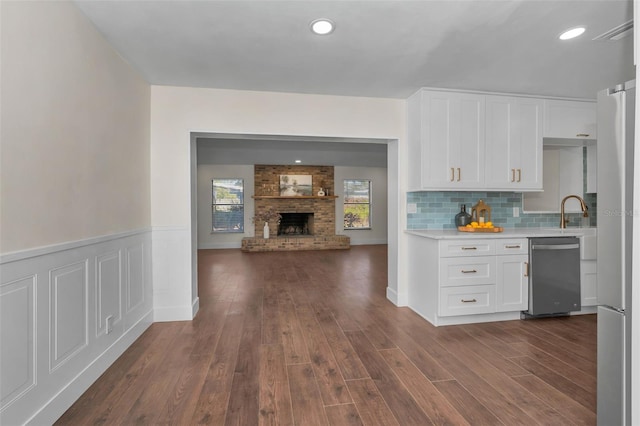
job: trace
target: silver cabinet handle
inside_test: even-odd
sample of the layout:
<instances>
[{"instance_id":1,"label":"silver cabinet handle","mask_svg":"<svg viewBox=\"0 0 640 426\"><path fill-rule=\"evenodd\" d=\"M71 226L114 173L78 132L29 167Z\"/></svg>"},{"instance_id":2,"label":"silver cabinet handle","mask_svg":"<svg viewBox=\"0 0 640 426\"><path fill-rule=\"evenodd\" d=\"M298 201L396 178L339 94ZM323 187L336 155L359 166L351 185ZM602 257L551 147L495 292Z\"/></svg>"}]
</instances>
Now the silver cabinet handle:
<instances>
[{"instance_id":1,"label":"silver cabinet handle","mask_svg":"<svg viewBox=\"0 0 640 426\"><path fill-rule=\"evenodd\" d=\"M473 299L461 299L461 302L464 303L475 303L478 301L475 298Z\"/></svg>"},{"instance_id":2,"label":"silver cabinet handle","mask_svg":"<svg viewBox=\"0 0 640 426\"><path fill-rule=\"evenodd\" d=\"M508 245L506 246L505 247L505 248L510 249L519 249L522 247L519 245Z\"/></svg>"},{"instance_id":3,"label":"silver cabinet handle","mask_svg":"<svg viewBox=\"0 0 640 426\"><path fill-rule=\"evenodd\" d=\"M462 247L461 250L477 250L477 247Z\"/></svg>"},{"instance_id":4,"label":"silver cabinet handle","mask_svg":"<svg viewBox=\"0 0 640 426\"><path fill-rule=\"evenodd\" d=\"M591 135L584 133L580 133L576 134L576 137L588 137Z\"/></svg>"},{"instance_id":5,"label":"silver cabinet handle","mask_svg":"<svg viewBox=\"0 0 640 426\"><path fill-rule=\"evenodd\" d=\"M477 273L477 270L461 270L461 271L463 274L472 273Z\"/></svg>"}]
</instances>

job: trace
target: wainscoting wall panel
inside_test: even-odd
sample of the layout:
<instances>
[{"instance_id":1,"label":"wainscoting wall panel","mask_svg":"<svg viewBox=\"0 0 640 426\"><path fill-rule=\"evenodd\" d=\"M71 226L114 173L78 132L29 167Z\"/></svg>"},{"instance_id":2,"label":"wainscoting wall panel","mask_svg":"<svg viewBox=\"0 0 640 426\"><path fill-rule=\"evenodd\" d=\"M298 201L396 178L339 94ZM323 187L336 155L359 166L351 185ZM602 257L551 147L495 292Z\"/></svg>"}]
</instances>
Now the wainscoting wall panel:
<instances>
[{"instance_id":1,"label":"wainscoting wall panel","mask_svg":"<svg viewBox=\"0 0 640 426\"><path fill-rule=\"evenodd\" d=\"M87 287L88 283L87 272L87 260L84 261L58 268L50 271L49 287L50 301L50 334L49 338L51 355L49 365L52 372L88 345L87 302Z\"/></svg>"},{"instance_id":2,"label":"wainscoting wall panel","mask_svg":"<svg viewBox=\"0 0 640 426\"><path fill-rule=\"evenodd\" d=\"M113 251L97 257L96 260L96 269L97 273L96 282L97 289L96 314L96 337L106 333L106 319L110 316L113 325L122 323L122 276L121 257L119 252Z\"/></svg>"},{"instance_id":3,"label":"wainscoting wall panel","mask_svg":"<svg viewBox=\"0 0 640 426\"><path fill-rule=\"evenodd\" d=\"M2 338L0 361L0 408L8 405L35 386L35 348L34 344L35 314L35 296L36 276L32 275L2 284L0 288L0 334Z\"/></svg>"},{"instance_id":4,"label":"wainscoting wall panel","mask_svg":"<svg viewBox=\"0 0 640 426\"><path fill-rule=\"evenodd\" d=\"M151 230L140 230L8 254L0 256L0 331L3 335L0 350L0 423L9 425L20 424L51 424L140 336L153 320L151 269ZM111 328L107 330L107 320L110 316Z\"/></svg>"},{"instance_id":5,"label":"wainscoting wall panel","mask_svg":"<svg viewBox=\"0 0 640 426\"><path fill-rule=\"evenodd\" d=\"M129 313L144 302L144 288L138 284L144 282L143 257L143 245L130 247L126 248L127 256L127 311L125 312Z\"/></svg>"}]
</instances>

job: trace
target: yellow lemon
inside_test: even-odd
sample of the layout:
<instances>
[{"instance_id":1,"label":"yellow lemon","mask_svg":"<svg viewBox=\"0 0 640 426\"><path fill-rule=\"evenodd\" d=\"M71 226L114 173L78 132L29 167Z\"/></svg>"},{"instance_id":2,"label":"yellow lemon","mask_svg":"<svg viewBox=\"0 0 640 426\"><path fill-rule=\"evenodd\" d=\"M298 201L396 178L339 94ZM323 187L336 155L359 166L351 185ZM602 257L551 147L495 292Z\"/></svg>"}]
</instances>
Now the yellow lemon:
<instances>
[{"instance_id":1,"label":"yellow lemon","mask_svg":"<svg viewBox=\"0 0 640 426\"><path fill-rule=\"evenodd\" d=\"M478 227L479 223L478 225L478 222L473 221L472 223L471 221L471 226L475 228Z\"/></svg>"}]
</instances>

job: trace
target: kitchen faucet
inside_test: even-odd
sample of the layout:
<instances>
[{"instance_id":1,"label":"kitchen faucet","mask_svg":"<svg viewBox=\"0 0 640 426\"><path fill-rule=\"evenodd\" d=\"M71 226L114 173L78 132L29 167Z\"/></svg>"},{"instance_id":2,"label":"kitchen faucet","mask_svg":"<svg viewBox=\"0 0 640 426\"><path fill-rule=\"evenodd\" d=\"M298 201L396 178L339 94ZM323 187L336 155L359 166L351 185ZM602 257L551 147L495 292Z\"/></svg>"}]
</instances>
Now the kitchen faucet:
<instances>
[{"instance_id":1,"label":"kitchen faucet","mask_svg":"<svg viewBox=\"0 0 640 426\"><path fill-rule=\"evenodd\" d=\"M565 203L567 199L572 198L577 199L580 203L584 218L589 217L588 212L588 208L584 200L580 196L576 195L568 195L561 200L561 205L560 228L564 229L569 219L565 219Z\"/></svg>"}]
</instances>

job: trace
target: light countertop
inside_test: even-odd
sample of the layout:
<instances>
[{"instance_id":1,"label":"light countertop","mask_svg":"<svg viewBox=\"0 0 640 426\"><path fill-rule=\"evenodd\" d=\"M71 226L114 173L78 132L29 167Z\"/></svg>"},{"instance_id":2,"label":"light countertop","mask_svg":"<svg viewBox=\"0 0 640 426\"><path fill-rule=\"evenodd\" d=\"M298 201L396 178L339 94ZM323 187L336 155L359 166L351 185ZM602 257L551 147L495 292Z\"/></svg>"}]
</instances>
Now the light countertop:
<instances>
[{"instance_id":1,"label":"light countertop","mask_svg":"<svg viewBox=\"0 0 640 426\"><path fill-rule=\"evenodd\" d=\"M405 233L421 237L435 239L447 239L496 238L517 238L540 237L577 236L596 235L597 227L580 228L582 227L571 227L562 229L558 228L505 228L503 232L462 232L455 229L425 229L405 230Z\"/></svg>"}]
</instances>

